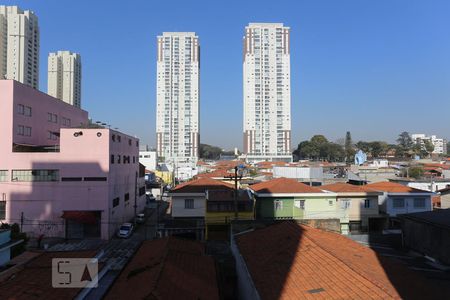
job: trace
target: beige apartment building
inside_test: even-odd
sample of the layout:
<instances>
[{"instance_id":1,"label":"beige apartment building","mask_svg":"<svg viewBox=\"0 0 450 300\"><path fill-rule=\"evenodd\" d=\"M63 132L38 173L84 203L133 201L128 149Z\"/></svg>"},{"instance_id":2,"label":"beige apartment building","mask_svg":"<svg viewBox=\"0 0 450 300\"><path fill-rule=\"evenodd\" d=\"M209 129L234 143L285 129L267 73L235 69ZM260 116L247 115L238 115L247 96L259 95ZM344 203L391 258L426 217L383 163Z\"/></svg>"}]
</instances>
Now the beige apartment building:
<instances>
[{"instance_id":1,"label":"beige apartment building","mask_svg":"<svg viewBox=\"0 0 450 300\"><path fill-rule=\"evenodd\" d=\"M57 51L59 52L49 54L48 59L48 94L65 102L75 106L81 109L81 58L79 54L68 51Z\"/></svg>"},{"instance_id":2,"label":"beige apartment building","mask_svg":"<svg viewBox=\"0 0 450 300\"><path fill-rule=\"evenodd\" d=\"M17 6L6 6L0 5L0 79L8 79L15 80L32 87L38 90L39 84L39 59L40 35L39 31L38 18L33 12L28 10L24 11Z\"/></svg>"},{"instance_id":3,"label":"beige apartment building","mask_svg":"<svg viewBox=\"0 0 450 300\"><path fill-rule=\"evenodd\" d=\"M250 23L245 29L245 34L243 38L243 97L244 113L243 124L244 146L244 158L248 161L292 161L291 144L291 100L290 77L290 28L285 26L281 23Z\"/></svg>"}]
</instances>

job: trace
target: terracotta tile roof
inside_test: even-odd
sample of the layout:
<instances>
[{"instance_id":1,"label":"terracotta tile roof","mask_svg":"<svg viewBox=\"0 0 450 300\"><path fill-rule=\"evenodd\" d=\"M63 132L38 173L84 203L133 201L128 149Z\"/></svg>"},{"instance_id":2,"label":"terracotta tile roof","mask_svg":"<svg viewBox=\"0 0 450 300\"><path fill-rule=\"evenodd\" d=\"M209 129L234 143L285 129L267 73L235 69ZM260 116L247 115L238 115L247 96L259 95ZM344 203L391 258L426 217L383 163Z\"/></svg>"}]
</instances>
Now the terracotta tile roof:
<instances>
[{"instance_id":1,"label":"terracotta tile roof","mask_svg":"<svg viewBox=\"0 0 450 300\"><path fill-rule=\"evenodd\" d=\"M416 299L438 299L445 294L439 288L431 288L430 283L418 274L402 265L385 257L379 256L374 251L355 242L341 235L312 228L287 221L245 234L237 237L237 243L241 254L251 275L254 284L262 299Z\"/></svg>"},{"instance_id":2,"label":"terracotta tile roof","mask_svg":"<svg viewBox=\"0 0 450 300\"><path fill-rule=\"evenodd\" d=\"M252 185L249 188L253 190L254 192L259 193L273 193L271 194L284 193L288 194L297 193L325 193L321 189L314 187L309 186L293 179L285 178L282 177Z\"/></svg>"},{"instance_id":3,"label":"terracotta tile roof","mask_svg":"<svg viewBox=\"0 0 450 300\"><path fill-rule=\"evenodd\" d=\"M380 191L392 193L427 193L427 191L425 191L409 187L398 183L390 182L377 182L375 183L367 184L366 187L369 188Z\"/></svg>"},{"instance_id":4,"label":"terracotta tile roof","mask_svg":"<svg viewBox=\"0 0 450 300\"><path fill-rule=\"evenodd\" d=\"M234 189L234 186L231 184L225 183L221 181L208 178L200 178L195 180L186 182L178 185L169 192L172 193L202 193L207 190L220 189Z\"/></svg>"},{"instance_id":5,"label":"terracotta tile roof","mask_svg":"<svg viewBox=\"0 0 450 300\"><path fill-rule=\"evenodd\" d=\"M225 169L219 169L211 172L201 173L196 176L198 178L223 178L227 177L232 176L235 174L231 172L229 172Z\"/></svg>"},{"instance_id":6,"label":"terracotta tile roof","mask_svg":"<svg viewBox=\"0 0 450 300\"><path fill-rule=\"evenodd\" d=\"M218 201L234 201L234 190L210 190L212 191L208 191L208 201L213 201L211 202ZM251 201L252 199L248 192L248 190L238 190L238 201Z\"/></svg>"},{"instance_id":7,"label":"terracotta tile roof","mask_svg":"<svg viewBox=\"0 0 450 300\"><path fill-rule=\"evenodd\" d=\"M199 299L210 300L219 299L218 284L217 285L215 265L213 258L205 255L204 247L203 243L170 237L162 239L150 241L145 241L128 264L127 264L104 299L190 299L195 300Z\"/></svg>"},{"instance_id":8,"label":"terracotta tile roof","mask_svg":"<svg viewBox=\"0 0 450 300\"><path fill-rule=\"evenodd\" d=\"M354 185L346 183L334 183L336 184L332 184L324 185L320 186L320 189L329 191L333 192L348 193L377 193L377 191L373 189L369 188L365 185Z\"/></svg>"},{"instance_id":9,"label":"terracotta tile roof","mask_svg":"<svg viewBox=\"0 0 450 300\"><path fill-rule=\"evenodd\" d=\"M52 258L89 258L95 256L96 251L78 251L76 252L46 252L32 259L23 265L23 269L7 280L0 283L0 299L13 299L17 300L24 299L42 299L49 300L72 299L82 290L79 288L52 288Z\"/></svg>"}]
</instances>

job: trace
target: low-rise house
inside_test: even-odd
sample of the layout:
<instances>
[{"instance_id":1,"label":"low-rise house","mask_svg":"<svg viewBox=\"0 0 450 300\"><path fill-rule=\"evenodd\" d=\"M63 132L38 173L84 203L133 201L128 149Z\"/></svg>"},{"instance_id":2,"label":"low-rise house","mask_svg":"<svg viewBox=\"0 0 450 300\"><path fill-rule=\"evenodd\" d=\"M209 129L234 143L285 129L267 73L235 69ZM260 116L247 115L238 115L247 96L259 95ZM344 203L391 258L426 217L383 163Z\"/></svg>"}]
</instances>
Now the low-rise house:
<instances>
[{"instance_id":1,"label":"low-rise house","mask_svg":"<svg viewBox=\"0 0 450 300\"><path fill-rule=\"evenodd\" d=\"M378 198L382 193L369 188L366 186L359 186L346 183L337 183L321 186L320 189L327 191L337 193L337 205L338 215L340 216L341 228L341 232L344 234L354 231L368 231L371 222L374 225L379 222L380 218L379 217Z\"/></svg>"},{"instance_id":2,"label":"low-rise house","mask_svg":"<svg viewBox=\"0 0 450 300\"><path fill-rule=\"evenodd\" d=\"M283 178L278 178L272 180L252 185L249 188L254 196L255 200L255 215L257 219L324 219L337 218L336 209L336 193L325 192L318 188L309 186L293 179Z\"/></svg>"},{"instance_id":3,"label":"low-rise house","mask_svg":"<svg viewBox=\"0 0 450 300\"><path fill-rule=\"evenodd\" d=\"M171 201L171 210L173 218L197 218L204 219L206 210L206 205L207 191L218 190L226 190L230 191L234 190L233 185L225 183L224 182L208 178L201 178L195 180L186 182L179 185L172 189L169 194Z\"/></svg>"},{"instance_id":4,"label":"low-rise house","mask_svg":"<svg viewBox=\"0 0 450 300\"><path fill-rule=\"evenodd\" d=\"M104 299L209 299L214 300L219 299L219 293L216 270L214 259L205 253L205 245L199 242L173 238L172 237L144 242L116 280Z\"/></svg>"},{"instance_id":5,"label":"low-rise house","mask_svg":"<svg viewBox=\"0 0 450 300\"><path fill-rule=\"evenodd\" d=\"M207 239L228 239L228 235L230 231L229 227L231 220L254 220L254 202L248 190L238 190L236 199L237 205L237 211L235 208L235 190L226 189L222 190L206 190L206 212L205 216L206 236Z\"/></svg>"},{"instance_id":6,"label":"low-rise house","mask_svg":"<svg viewBox=\"0 0 450 300\"><path fill-rule=\"evenodd\" d=\"M450 187L448 187L444 189L438 191L440 194L440 208L445 209L446 209L450 208Z\"/></svg>"},{"instance_id":7,"label":"low-rise house","mask_svg":"<svg viewBox=\"0 0 450 300\"><path fill-rule=\"evenodd\" d=\"M384 193L378 198L380 212L387 214L390 217L395 217L399 214L403 214L410 213L428 211L432 211L432 202L431 198L434 193L416 189L393 182L378 182L376 183L369 184L365 187Z\"/></svg>"},{"instance_id":8,"label":"low-rise house","mask_svg":"<svg viewBox=\"0 0 450 300\"><path fill-rule=\"evenodd\" d=\"M449 288L440 283L440 286L391 258L377 255L373 250L341 235L298 224L292 221L285 221L265 228L236 234L231 242L231 248L236 261L236 268L240 299L367 299L449 299Z\"/></svg>"}]
</instances>

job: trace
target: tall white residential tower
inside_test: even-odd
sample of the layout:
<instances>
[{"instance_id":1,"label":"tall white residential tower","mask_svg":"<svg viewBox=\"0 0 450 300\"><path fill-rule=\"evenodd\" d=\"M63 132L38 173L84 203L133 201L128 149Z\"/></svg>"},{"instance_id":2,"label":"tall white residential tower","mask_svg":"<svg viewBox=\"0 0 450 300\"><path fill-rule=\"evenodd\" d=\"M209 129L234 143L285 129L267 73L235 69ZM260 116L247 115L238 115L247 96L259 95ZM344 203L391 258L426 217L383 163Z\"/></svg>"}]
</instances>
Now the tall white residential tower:
<instances>
[{"instance_id":1,"label":"tall white residential tower","mask_svg":"<svg viewBox=\"0 0 450 300\"><path fill-rule=\"evenodd\" d=\"M291 114L290 73L290 29L281 23L251 23L246 27L243 42L243 88L244 118L243 123L244 145L244 155L248 161L259 161L263 160L276 161L292 161L292 156L290 147L291 141Z\"/></svg>"},{"instance_id":2,"label":"tall white residential tower","mask_svg":"<svg viewBox=\"0 0 450 300\"><path fill-rule=\"evenodd\" d=\"M198 36L192 32L165 32L157 38L157 117L156 131L157 135L157 155L164 158L166 162L178 163L183 162L194 163L198 160L199 140L199 81L200 49Z\"/></svg>"},{"instance_id":3,"label":"tall white residential tower","mask_svg":"<svg viewBox=\"0 0 450 300\"><path fill-rule=\"evenodd\" d=\"M33 12L28 10L24 11L16 6L0 6L0 79L12 79L37 89L39 85L39 33L38 18Z\"/></svg>"},{"instance_id":4,"label":"tall white residential tower","mask_svg":"<svg viewBox=\"0 0 450 300\"><path fill-rule=\"evenodd\" d=\"M81 58L79 54L68 51L59 51L56 53L50 53L48 59L48 94L70 104L80 108L81 106Z\"/></svg>"}]
</instances>

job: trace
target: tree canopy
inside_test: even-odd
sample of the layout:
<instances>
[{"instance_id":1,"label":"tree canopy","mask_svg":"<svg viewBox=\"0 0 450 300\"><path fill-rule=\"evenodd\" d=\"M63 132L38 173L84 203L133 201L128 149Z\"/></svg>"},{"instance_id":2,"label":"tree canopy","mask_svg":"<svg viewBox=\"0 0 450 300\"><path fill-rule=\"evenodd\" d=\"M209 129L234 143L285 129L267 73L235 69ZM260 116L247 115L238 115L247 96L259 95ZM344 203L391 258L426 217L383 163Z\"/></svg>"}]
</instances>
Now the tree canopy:
<instances>
[{"instance_id":1,"label":"tree canopy","mask_svg":"<svg viewBox=\"0 0 450 300\"><path fill-rule=\"evenodd\" d=\"M328 141L326 137L322 135L315 135L308 141L304 141L300 142L297 148L293 153L295 160L302 159L322 160L335 161L340 161L344 160L345 156L345 152L342 146L338 144L334 143Z\"/></svg>"}]
</instances>

